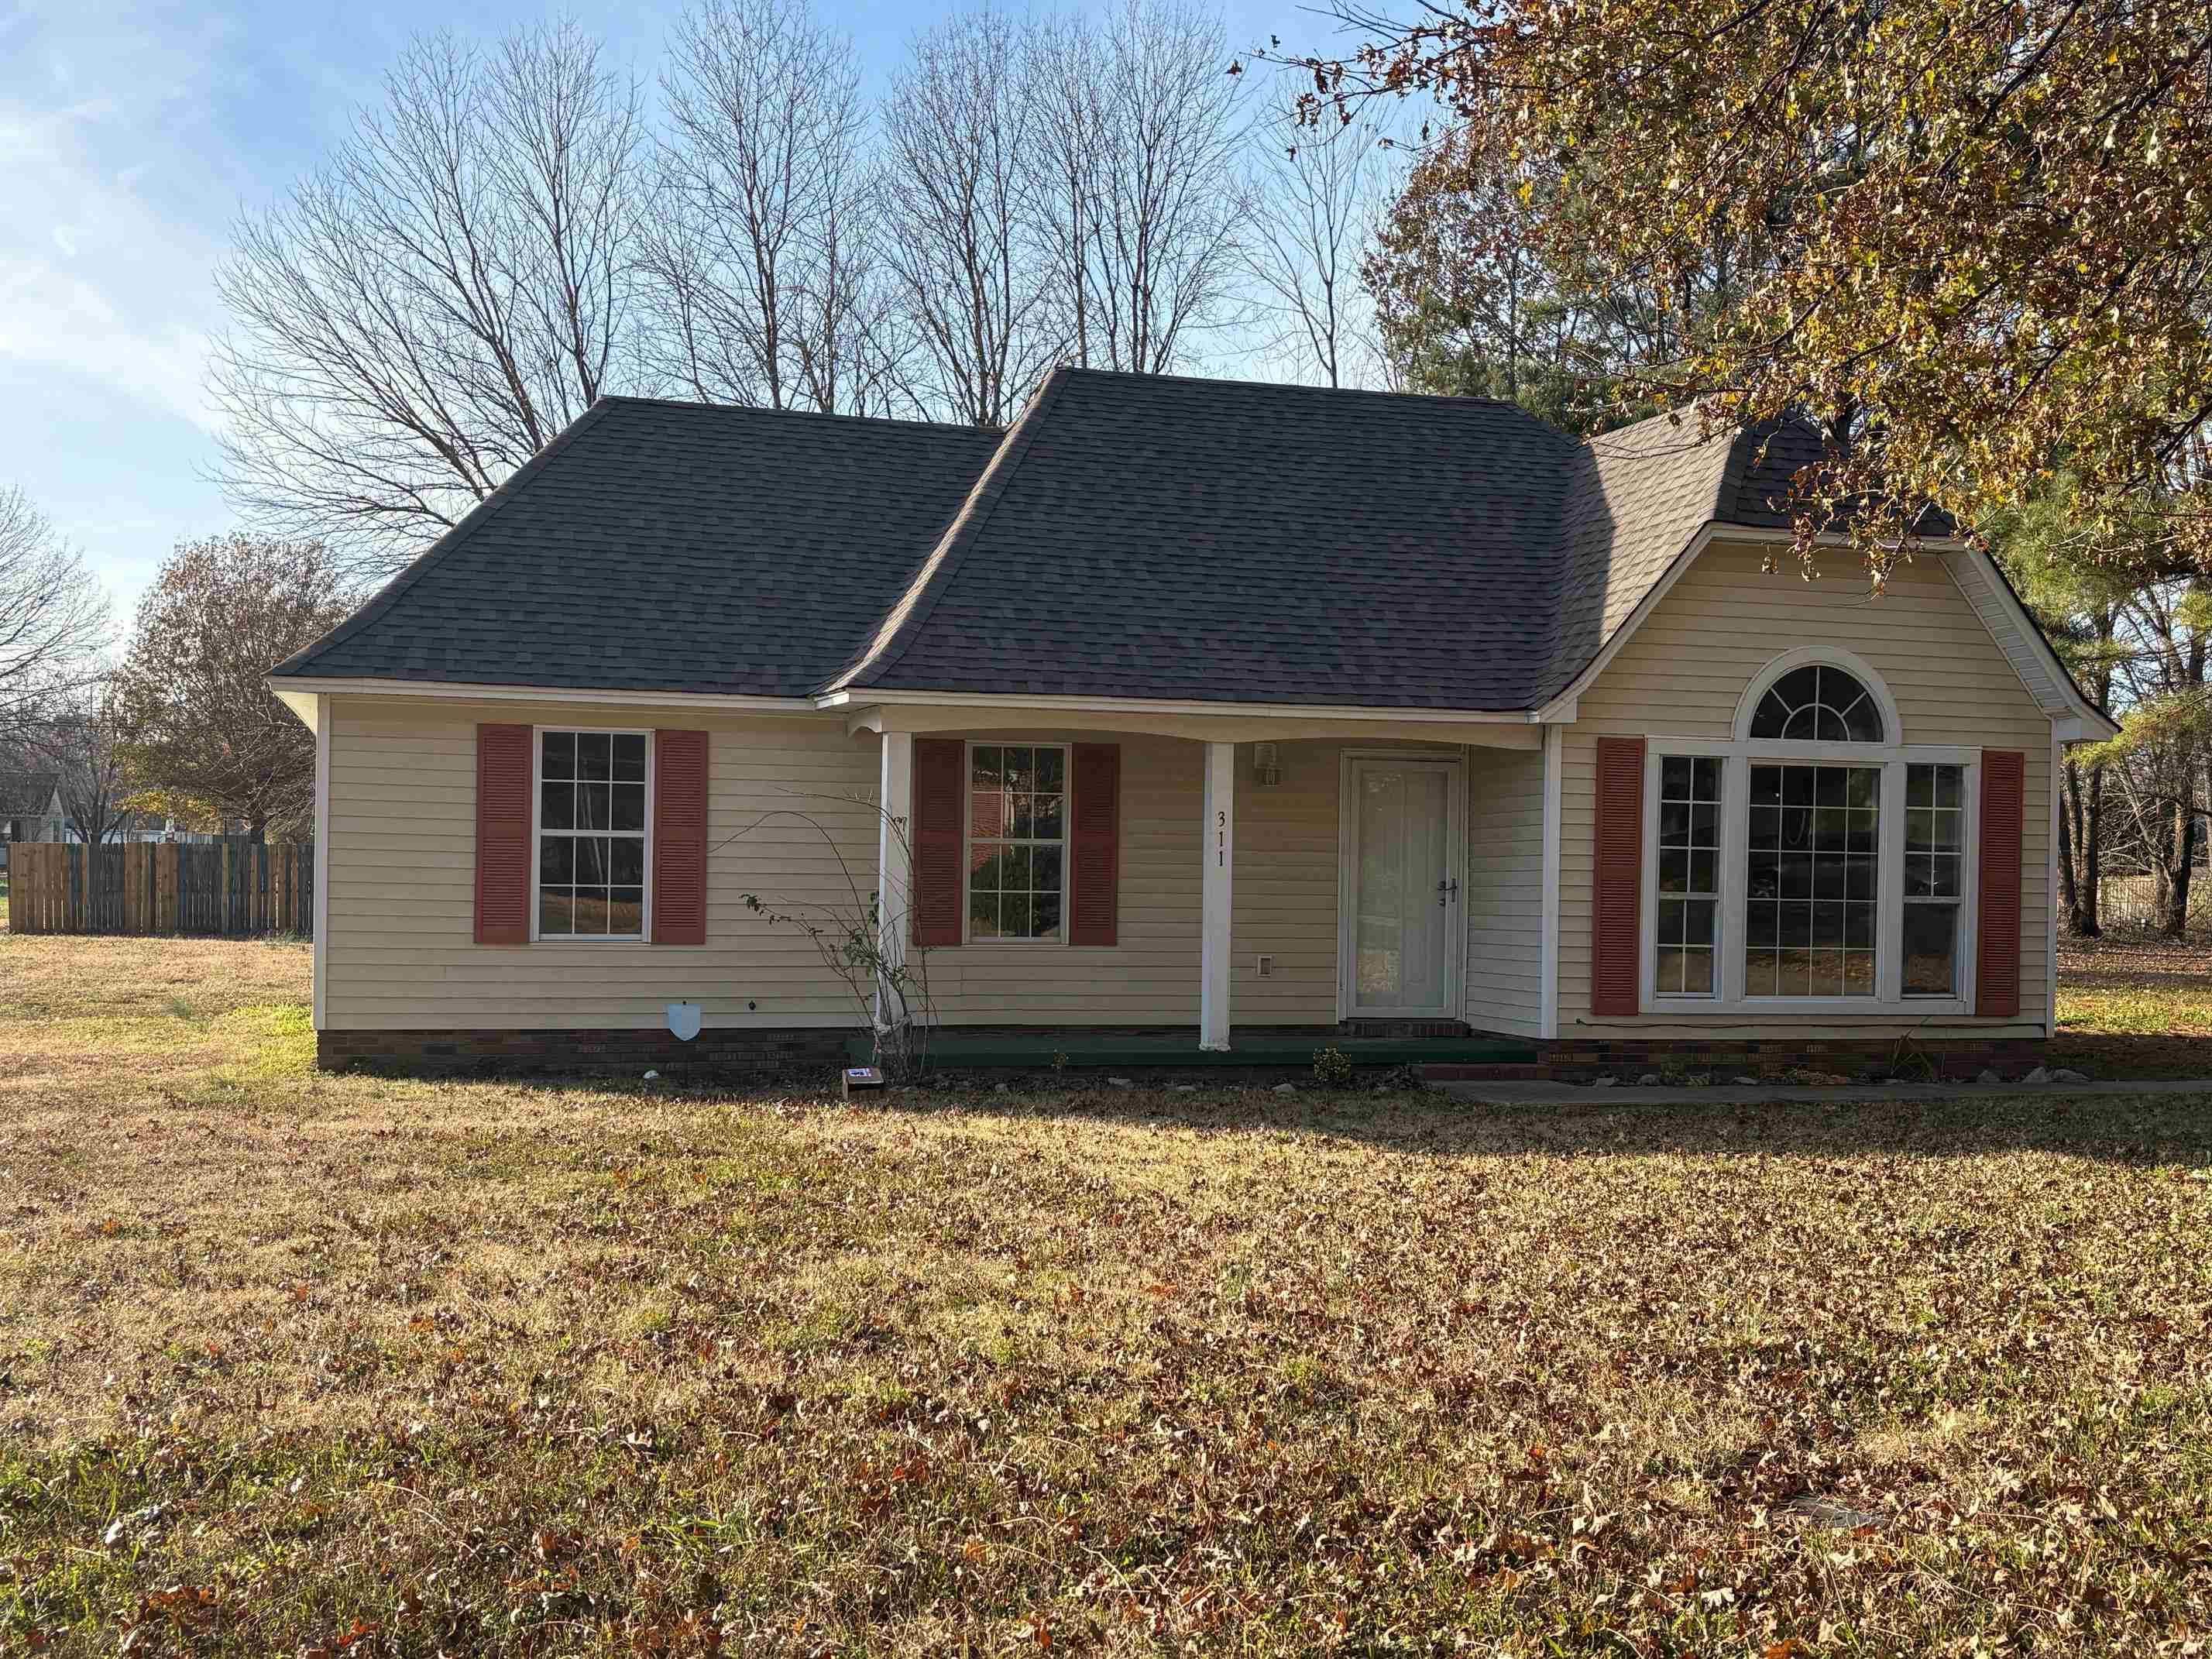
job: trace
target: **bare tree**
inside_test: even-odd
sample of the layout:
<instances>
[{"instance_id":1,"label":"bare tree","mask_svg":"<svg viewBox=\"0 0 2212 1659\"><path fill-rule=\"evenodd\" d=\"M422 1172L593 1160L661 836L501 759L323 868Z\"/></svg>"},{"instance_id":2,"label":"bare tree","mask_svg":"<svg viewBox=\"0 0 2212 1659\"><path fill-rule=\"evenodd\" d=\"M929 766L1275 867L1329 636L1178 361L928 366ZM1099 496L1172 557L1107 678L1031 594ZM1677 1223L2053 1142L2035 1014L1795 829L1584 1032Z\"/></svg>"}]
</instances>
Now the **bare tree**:
<instances>
[{"instance_id":1,"label":"bare tree","mask_svg":"<svg viewBox=\"0 0 2212 1659\"><path fill-rule=\"evenodd\" d=\"M228 422L221 472L232 499L255 520L286 533L323 538L357 570L388 570L479 501L603 392L620 388L632 375L635 175L641 122L636 88L602 64L598 45L572 23L518 32L485 54L444 33L416 41L386 79L381 105L359 113L349 140L277 208L242 218L217 285L234 322L213 356L214 391Z\"/></svg>"},{"instance_id":2,"label":"bare tree","mask_svg":"<svg viewBox=\"0 0 2212 1659\"><path fill-rule=\"evenodd\" d=\"M884 342L873 325L881 308L866 146L868 121L851 40L820 27L805 0L702 0L676 25L671 68L662 76L671 137L661 147L656 195L643 240L645 268L657 302L656 362L666 377L701 399L829 411L882 412L892 401Z\"/></svg>"},{"instance_id":3,"label":"bare tree","mask_svg":"<svg viewBox=\"0 0 2212 1659\"><path fill-rule=\"evenodd\" d=\"M1188 362L1204 333L1241 319L1237 228L1245 205L1237 171L1243 121L1219 15L1183 0L1122 0L1101 25L1072 16L1035 25L1024 39L1019 75L1033 137L1026 157L1024 200L1038 224L1061 326L1078 362L1156 374Z\"/></svg>"},{"instance_id":4,"label":"bare tree","mask_svg":"<svg viewBox=\"0 0 2212 1659\"><path fill-rule=\"evenodd\" d=\"M1382 354L1373 330L1374 307L1361 280L1361 264L1380 210L1388 170L1381 139L1362 119L1319 129L1287 119L1264 136L1267 161L1250 188L1251 208L1243 243L1244 263L1272 330L1265 349L1301 379L1316 379L1332 386L1376 378Z\"/></svg>"},{"instance_id":5,"label":"bare tree","mask_svg":"<svg viewBox=\"0 0 2212 1659\"><path fill-rule=\"evenodd\" d=\"M957 15L916 40L908 62L893 77L882 118L884 252L901 312L917 342L915 395L928 411L978 425L1004 425L1063 347L1048 305L1051 279L1027 210L1024 167L1037 135L1037 109L1012 70L1021 60L1023 41L1016 26L994 13Z\"/></svg>"},{"instance_id":6,"label":"bare tree","mask_svg":"<svg viewBox=\"0 0 2212 1659\"><path fill-rule=\"evenodd\" d=\"M94 659L109 638L109 614L106 597L76 552L63 541L20 487L0 488L0 726L28 717L40 700L86 682L94 672Z\"/></svg>"},{"instance_id":7,"label":"bare tree","mask_svg":"<svg viewBox=\"0 0 2212 1659\"><path fill-rule=\"evenodd\" d=\"M48 699L25 732L21 746L33 764L56 775L63 806L77 836L88 844L103 844L120 833L129 815L124 799L130 792L124 761L122 725L113 692L105 679L71 688Z\"/></svg>"}]
</instances>

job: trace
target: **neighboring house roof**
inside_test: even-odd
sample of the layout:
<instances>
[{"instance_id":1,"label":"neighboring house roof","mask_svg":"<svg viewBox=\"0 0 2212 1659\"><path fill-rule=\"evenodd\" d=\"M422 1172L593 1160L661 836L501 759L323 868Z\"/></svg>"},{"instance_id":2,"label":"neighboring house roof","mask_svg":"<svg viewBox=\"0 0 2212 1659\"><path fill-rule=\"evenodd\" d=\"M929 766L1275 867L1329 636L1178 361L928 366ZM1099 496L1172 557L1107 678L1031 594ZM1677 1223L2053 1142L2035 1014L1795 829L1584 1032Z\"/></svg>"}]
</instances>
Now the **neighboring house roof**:
<instances>
[{"instance_id":1,"label":"neighboring house roof","mask_svg":"<svg viewBox=\"0 0 2212 1659\"><path fill-rule=\"evenodd\" d=\"M1784 528L1778 504L1795 468L1820 453L1809 427L1702 437L1696 417L1656 417L1583 442L1503 402L1108 373L1061 367L1006 431L625 398L605 398L340 629L275 670L278 677L775 696L908 691L1510 711L1540 708L1589 669L1711 524Z\"/></svg>"},{"instance_id":2,"label":"neighboring house roof","mask_svg":"<svg viewBox=\"0 0 2212 1659\"><path fill-rule=\"evenodd\" d=\"M793 696L806 695L841 668L939 532L999 441L997 432L930 424L610 397L600 401L333 633L277 667L278 675Z\"/></svg>"},{"instance_id":3,"label":"neighboring house roof","mask_svg":"<svg viewBox=\"0 0 2212 1659\"><path fill-rule=\"evenodd\" d=\"M60 775L53 773L0 772L0 817L44 817L54 811Z\"/></svg>"}]
</instances>

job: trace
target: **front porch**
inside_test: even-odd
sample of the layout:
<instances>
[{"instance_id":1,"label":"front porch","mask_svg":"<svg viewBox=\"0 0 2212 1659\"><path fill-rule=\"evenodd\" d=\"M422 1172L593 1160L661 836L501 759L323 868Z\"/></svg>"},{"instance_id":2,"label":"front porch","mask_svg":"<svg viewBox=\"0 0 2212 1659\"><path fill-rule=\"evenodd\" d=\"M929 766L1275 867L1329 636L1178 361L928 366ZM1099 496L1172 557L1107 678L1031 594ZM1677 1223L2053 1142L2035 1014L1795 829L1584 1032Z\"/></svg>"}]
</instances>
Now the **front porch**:
<instances>
[{"instance_id":1,"label":"front porch","mask_svg":"<svg viewBox=\"0 0 2212 1659\"><path fill-rule=\"evenodd\" d=\"M957 1066L1309 1066L1316 1049L1334 1047L1356 1064L1533 1065L1545 1000L1547 734L1528 722L1461 717L1423 721L1163 715L1136 719L1008 709L979 726L975 712L910 706L867 709L854 724L880 732L883 816L878 851L885 930L894 952L927 951L938 1057Z\"/></svg>"}]
</instances>

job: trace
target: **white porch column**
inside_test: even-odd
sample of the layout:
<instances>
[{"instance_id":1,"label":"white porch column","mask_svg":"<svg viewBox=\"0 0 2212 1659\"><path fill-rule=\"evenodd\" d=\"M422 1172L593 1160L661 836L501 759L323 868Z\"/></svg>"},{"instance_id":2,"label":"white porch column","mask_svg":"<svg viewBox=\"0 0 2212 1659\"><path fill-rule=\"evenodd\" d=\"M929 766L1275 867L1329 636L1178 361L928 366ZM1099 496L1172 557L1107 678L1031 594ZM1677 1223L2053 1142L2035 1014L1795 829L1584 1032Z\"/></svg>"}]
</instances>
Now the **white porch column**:
<instances>
[{"instance_id":1,"label":"white porch column","mask_svg":"<svg viewBox=\"0 0 2212 1659\"><path fill-rule=\"evenodd\" d=\"M1226 1051L1230 1047L1232 971L1231 945L1231 902L1235 830L1235 744L1209 741L1205 746L1204 822L1202 833L1201 990L1199 1046L1203 1049Z\"/></svg>"},{"instance_id":2,"label":"white porch column","mask_svg":"<svg viewBox=\"0 0 2212 1659\"><path fill-rule=\"evenodd\" d=\"M878 869L879 950L886 966L902 966L910 929L913 736L908 732L884 732L881 736L881 769ZM885 992L879 987L877 1000L878 1025L890 1024Z\"/></svg>"}]
</instances>

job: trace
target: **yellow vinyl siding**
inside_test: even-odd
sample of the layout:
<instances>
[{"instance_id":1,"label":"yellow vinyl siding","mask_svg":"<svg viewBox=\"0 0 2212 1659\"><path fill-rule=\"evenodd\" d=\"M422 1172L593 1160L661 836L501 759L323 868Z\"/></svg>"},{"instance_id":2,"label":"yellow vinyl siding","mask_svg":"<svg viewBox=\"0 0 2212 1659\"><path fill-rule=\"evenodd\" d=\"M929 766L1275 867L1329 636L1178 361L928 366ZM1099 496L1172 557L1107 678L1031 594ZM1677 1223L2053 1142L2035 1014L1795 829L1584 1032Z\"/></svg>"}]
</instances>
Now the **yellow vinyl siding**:
<instances>
[{"instance_id":1,"label":"yellow vinyl siding","mask_svg":"<svg viewBox=\"0 0 2212 1659\"><path fill-rule=\"evenodd\" d=\"M1232 896L1231 1013L1233 1024L1328 1024L1338 1018L1337 953L1339 933L1340 787L1344 744L1336 742L1295 741L1278 744L1279 782L1265 787L1257 784L1252 746L1237 747L1237 854ZM1273 975L1259 978L1256 959L1263 954L1273 957Z\"/></svg>"},{"instance_id":2,"label":"yellow vinyl siding","mask_svg":"<svg viewBox=\"0 0 2212 1659\"><path fill-rule=\"evenodd\" d=\"M1543 756L1541 751L1475 749L1468 750L1469 842L1465 892L1468 932L1465 1018L1477 1030L1534 1036L1540 1027L1543 866Z\"/></svg>"},{"instance_id":3,"label":"yellow vinyl siding","mask_svg":"<svg viewBox=\"0 0 2212 1659\"><path fill-rule=\"evenodd\" d=\"M1881 1036L1971 1028L1981 1035L2038 1035L2049 1008L2051 724L1935 554L1897 571L1879 599L1844 552L1829 551L1825 574L1808 583L1791 567L1775 575L1761 574L1758 551L1719 543L1705 550L1580 700L1577 720L1565 731L1562 794L1559 1037L1616 1032ZM1862 656L1884 678L1897 704L1905 743L2025 750L2027 762L2020 1019L2009 1024L1813 1017L1591 1022L1589 1010L1595 742L1603 735L1729 739L1741 697L1757 671L1785 651L1815 647L1843 647Z\"/></svg>"},{"instance_id":4,"label":"yellow vinyl siding","mask_svg":"<svg viewBox=\"0 0 2212 1659\"><path fill-rule=\"evenodd\" d=\"M1112 741L1121 746L1122 807L1119 943L1110 950L1042 945L969 945L931 952L929 971L939 1015L946 1024L1194 1024L1198 1021L1203 744L1141 735L1012 731L976 734L977 739ZM1382 747L1455 757L1455 747L1293 740L1279 744L1280 782L1267 787L1256 783L1252 745L1240 743L1236 751L1237 827L1231 913L1231 1025L1332 1024L1338 1018L1337 976L1340 782L1346 749ZM1273 957L1273 974L1262 980L1256 966L1261 954Z\"/></svg>"},{"instance_id":5,"label":"yellow vinyl siding","mask_svg":"<svg viewBox=\"0 0 2212 1659\"><path fill-rule=\"evenodd\" d=\"M1050 942L970 945L933 950L927 958L930 988L939 1018L946 1024L1196 1024L1199 995L1200 744L1170 738L1085 732L1010 731L975 733L975 741L1111 741L1121 746L1121 817L1118 943L1113 947L1073 946Z\"/></svg>"},{"instance_id":6,"label":"yellow vinyl siding","mask_svg":"<svg viewBox=\"0 0 2212 1659\"><path fill-rule=\"evenodd\" d=\"M776 906L851 907L847 870L864 896L876 884L878 741L828 716L713 717L614 705L441 702L339 695L331 699L326 1023L334 1029L471 1030L658 1027L671 1000L699 1000L708 1025L852 1025L860 1012L802 933L772 927L743 903L748 891ZM482 947L473 942L476 725L480 721L582 726L696 726L710 732L708 941L703 948L588 942ZM977 734L994 738L1113 740L1121 747L1122 813L1119 945L1108 950L1045 944L966 945L932 951L928 968L939 1017L945 1024L1195 1024L1198 1015L1201 744L1140 735L1021 731ZM1249 745L1239 746L1233 1012L1237 1024L1328 1024L1335 1020L1339 743L1285 743L1281 787L1255 787ZM1276 957L1274 978L1255 976L1260 952Z\"/></svg>"},{"instance_id":7,"label":"yellow vinyl siding","mask_svg":"<svg viewBox=\"0 0 2212 1659\"><path fill-rule=\"evenodd\" d=\"M771 927L743 904L748 890L779 904L851 904L839 854L865 898L876 879L877 819L871 799L878 784L875 741L846 736L842 721L805 717L730 719L611 705L428 702L341 696L331 697L325 1021L333 1029L505 1030L659 1027L669 1001L699 1000L709 1024L849 1025L858 1018L854 1003L801 933ZM474 944L475 727L480 720L580 727L685 726L710 732L708 941L703 948L635 943L546 943L494 948ZM829 830L830 836L787 814L795 808Z\"/></svg>"}]
</instances>

